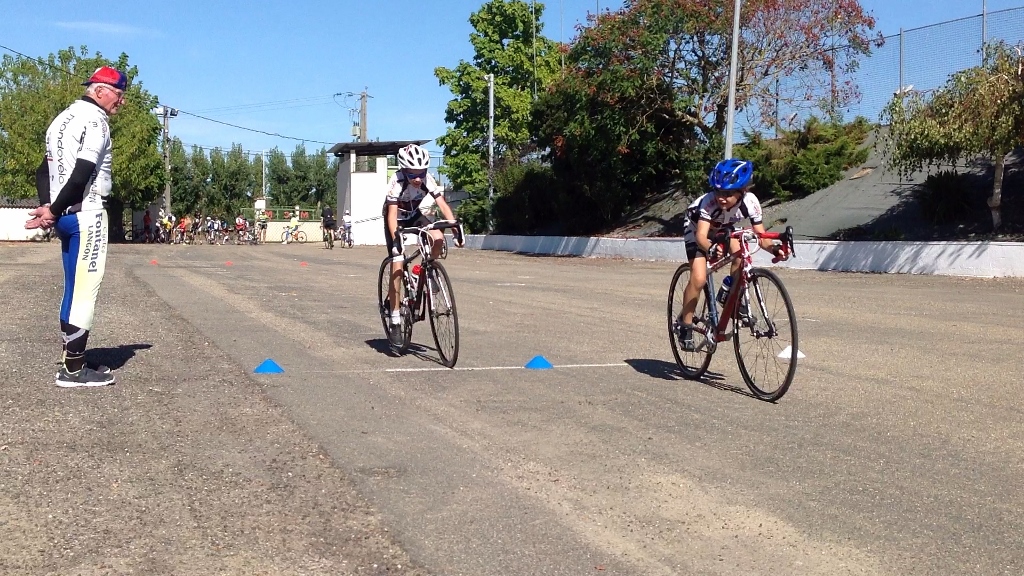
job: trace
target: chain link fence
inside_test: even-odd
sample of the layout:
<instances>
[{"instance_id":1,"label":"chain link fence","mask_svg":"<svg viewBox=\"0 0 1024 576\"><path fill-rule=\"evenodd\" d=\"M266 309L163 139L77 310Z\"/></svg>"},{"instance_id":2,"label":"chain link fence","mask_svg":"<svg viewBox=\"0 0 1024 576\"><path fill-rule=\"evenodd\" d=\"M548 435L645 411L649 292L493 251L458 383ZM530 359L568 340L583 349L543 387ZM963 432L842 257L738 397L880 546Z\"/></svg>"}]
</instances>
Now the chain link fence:
<instances>
[{"instance_id":1,"label":"chain link fence","mask_svg":"<svg viewBox=\"0 0 1024 576\"><path fill-rule=\"evenodd\" d=\"M873 48L869 56L859 58L857 67L850 78L856 87L859 96L846 105L834 107L845 122L861 115L873 122L877 122L883 109L899 90L930 91L943 86L952 74L982 64L983 44L1002 41L1012 46L1024 44L1024 8L1013 8L902 31L884 38L884 45ZM785 129L798 128L811 113L820 117L827 114L829 93L836 90L826 76L822 85L826 87L821 93L821 102L806 101L790 107L780 103L776 112L776 126ZM746 121L737 120L735 139L742 142L744 130L751 130L756 109L746 114ZM788 87L784 81L777 89L785 93Z\"/></svg>"}]
</instances>

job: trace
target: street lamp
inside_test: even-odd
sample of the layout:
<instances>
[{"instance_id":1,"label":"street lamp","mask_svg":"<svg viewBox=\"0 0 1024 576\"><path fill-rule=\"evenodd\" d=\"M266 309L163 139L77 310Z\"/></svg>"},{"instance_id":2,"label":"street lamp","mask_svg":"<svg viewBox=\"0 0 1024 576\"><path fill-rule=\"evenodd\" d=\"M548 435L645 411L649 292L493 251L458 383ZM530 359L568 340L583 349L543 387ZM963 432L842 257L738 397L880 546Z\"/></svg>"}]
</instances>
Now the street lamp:
<instances>
[{"instance_id":1,"label":"street lamp","mask_svg":"<svg viewBox=\"0 0 1024 576\"><path fill-rule=\"evenodd\" d=\"M488 84L488 232L493 231L493 179L494 129L494 74L486 74L485 78Z\"/></svg>"}]
</instances>

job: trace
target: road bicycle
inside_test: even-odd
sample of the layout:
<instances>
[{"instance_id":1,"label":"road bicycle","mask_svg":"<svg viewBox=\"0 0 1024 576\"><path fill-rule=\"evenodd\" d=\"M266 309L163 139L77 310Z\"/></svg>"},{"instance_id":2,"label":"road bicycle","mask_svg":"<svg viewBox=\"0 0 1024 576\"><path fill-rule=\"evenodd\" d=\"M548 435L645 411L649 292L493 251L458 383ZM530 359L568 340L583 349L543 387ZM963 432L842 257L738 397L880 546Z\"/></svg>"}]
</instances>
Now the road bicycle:
<instances>
[{"instance_id":1,"label":"road bicycle","mask_svg":"<svg viewBox=\"0 0 1024 576\"><path fill-rule=\"evenodd\" d=\"M304 244L307 240L307 236L305 232L301 230L296 229L292 230L289 241L292 242L296 242L300 244ZM281 241L285 242L288 237L288 229L287 229L281 233Z\"/></svg>"},{"instance_id":2,"label":"road bicycle","mask_svg":"<svg viewBox=\"0 0 1024 576\"><path fill-rule=\"evenodd\" d=\"M323 241L326 249L333 249L334 245L334 232L332 229L322 226L322 231Z\"/></svg>"},{"instance_id":3,"label":"road bicycle","mask_svg":"<svg viewBox=\"0 0 1024 576\"><path fill-rule=\"evenodd\" d=\"M718 344L731 339L741 375L753 395L762 400L777 401L786 393L793 381L797 365L798 349L797 319L791 299L781 279L771 270L752 266L752 255L761 249L758 240L764 238L781 241L782 255L773 262L794 254L793 228L788 226L784 232L767 232L759 234L750 228L733 230L728 237L740 240L740 252L734 257L742 259L741 273L731 287L719 313L712 274L732 264L733 256L728 254L728 241L721 247L720 256L707 263L708 270L705 284L699 294L693 321L693 350L685 350L682 341L682 314L685 288L690 279L691 263L680 264L673 276L668 297L668 331L673 355L684 377L697 380L706 373Z\"/></svg>"},{"instance_id":4,"label":"road bicycle","mask_svg":"<svg viewBox=\"0 0 1024 576\"><path fill-rule=\"evenodd\" d=\"M240 245L244 244L249 245L255 245L258 243L256 234L253 228L246 226L248 227L236 231L236 243Z\"/></svg>"},{"instance_id":5,"label":"road bicycle","mask_svg":"<svg viewBox=\"0 0 1024 576\"><path fill-rule=\"evenodd\" d=\"M354 243L351 232L351 227L342 227L335 231L336 236L336 240L340 242L342 247L351 248L353 247Z\"/></svg>"},{"instance_id":6,"label":"road bicycle","mask_svg":"<svg viewBox=\"0 0 1024 576\"><path fill-rule=\"evenodd\" d=\"M381 319L386 335L390 335L392 330L400 330L400 341L396 344L392 340L392 348L401 355L407 351L411 340L413 324L428 317L433 337L442 365L453 368L458 358L459 346L459 330L455 297L448 274L440 261L431 256L431 230L455 229L460 225L456 221L440 220L423 227L401 228L398 232L402 235L416 235L418 246L411 254L404 256L401 281L399 288L400 309L402 321L399 326L392 328L389 321L391 308L388 298L388 290L391 280L392 257L385 258L381 263L378 282L379 289L378 302Z\"/></svg>"}]
</instances>

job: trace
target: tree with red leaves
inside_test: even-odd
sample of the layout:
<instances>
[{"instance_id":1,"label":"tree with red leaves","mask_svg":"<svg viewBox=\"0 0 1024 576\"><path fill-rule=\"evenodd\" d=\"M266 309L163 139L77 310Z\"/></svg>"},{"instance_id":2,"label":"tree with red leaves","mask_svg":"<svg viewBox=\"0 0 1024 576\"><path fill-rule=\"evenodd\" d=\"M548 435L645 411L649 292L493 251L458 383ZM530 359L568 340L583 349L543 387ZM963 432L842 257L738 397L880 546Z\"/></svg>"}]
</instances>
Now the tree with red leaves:
<instances>
[{"instance_id":1,"label":"tree with red leaves","mask_svg":"<svg viewBox=\"0 0 1024 576\"><path fill-rule=\"evenodd\" d=\"M737 111L749 111L753 125L773 126L778 105L793 110L818 108L830 116L860 95L851 79L858 58L870 53L871 46L881 44L881 35L870 36L876 22L856 0L746 0L742 6L736 102ZM674 87L678 98L690 104L684 118L697 126L708 139L723 132L726 124L728 84L734 3L730 0L627 0L622 10L601 16L596 26L584 30L570 52L573 73L588 79L622 66L648 78L661 78Z\"/></svg>"},{"instance_id":2,"label":"tree with red leaves","mask_svg":"<svg viewBox=\"0 0 1024 576\"><path fill-rule=\"evenodd\" d=\"M546 148L555 176L574 189L573 197L593 205L592 223L610 223L647 196L671 185L697 194L710 163L720 157L728 110L728 91L734 0L626 0L621 10L601 14L583 29L566 52L566 69L534 108L534 132L541 147ZM875 22L856 0L745 0L741 14L736 107L754 128L773 127L780 106L790 110L822 110L834 120L839 110L859 95L851 79L859 57L869 54L872 46L881 42L881 36L870 36Z\"/></svg>"}]
</instances>

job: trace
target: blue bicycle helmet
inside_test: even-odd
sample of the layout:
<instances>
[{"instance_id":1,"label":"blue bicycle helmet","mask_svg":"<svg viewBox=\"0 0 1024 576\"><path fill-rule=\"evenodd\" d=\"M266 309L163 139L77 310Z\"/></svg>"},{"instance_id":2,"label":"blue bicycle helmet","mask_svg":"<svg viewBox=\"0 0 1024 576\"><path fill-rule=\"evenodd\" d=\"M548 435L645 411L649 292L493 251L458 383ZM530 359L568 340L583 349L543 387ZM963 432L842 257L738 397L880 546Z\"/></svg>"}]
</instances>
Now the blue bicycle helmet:
<instances>
[{"instance_id":1,"label":"blue bicycle helmet","mask_svg":"<svg viewBox=\"0 0 1024 576\"><path fill-rule=\"evenodd\" d=\"M727 159L719 162L709 175L709 183L715 190L724 190L733 191L742 189L751 183L753 175L753 163L749 161L734 159Z\"/></svg>"}]
</instances>

